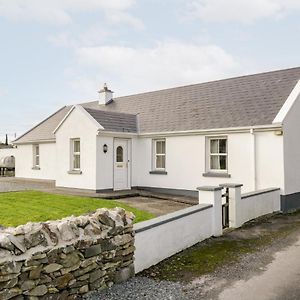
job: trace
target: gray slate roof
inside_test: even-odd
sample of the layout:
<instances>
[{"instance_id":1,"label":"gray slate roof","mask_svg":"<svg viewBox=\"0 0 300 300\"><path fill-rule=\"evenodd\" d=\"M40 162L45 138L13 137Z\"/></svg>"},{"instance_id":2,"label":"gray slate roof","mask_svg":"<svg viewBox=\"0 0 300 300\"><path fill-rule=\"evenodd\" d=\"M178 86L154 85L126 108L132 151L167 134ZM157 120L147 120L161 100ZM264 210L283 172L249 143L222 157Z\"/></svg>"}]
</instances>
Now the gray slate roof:
<instances>
[{"instance_id":1,"label":"gray slate roof","mask_svg":"<svg viewBox=\"0 0 300 300\"><path fill-rule=\"evenodd\" d=\"M137 119L136 115L115 112L105 111L97 109L95 109L85 108L85 109L97 122L103 126L106 131L120 132L124 132L137 133Z\"/></svg>"},{"instance_id":2,"label":"gray slate roof","mask_svg":"<svg viewBox=\"0 0 300 300\"><path fill-rule=\"evenodd\" d=\"M109 105L99 105L97 101L80 104L87 109L91 109L90 113L97 120L98 116L104 120L103 112L96 113L94 110L138 115L139 132L143 133L156 132L166 132L239 127L271 124L277 114L300 78L300 67L289 69L257 74L174 88L116 98ZM66 107L61 110L18 140L20 142L36 139L46 139L50 137L54 138L52 133L70 107ZM118 122L116 118L107 125L110 131L114 128L118 131L129 120L123 117ZM127 125L131 131L133 123Z\"/></svg>"},{"instance_id":3,"label":"gray slate roof","mask_svg":"<svg viewBox=\"0 0 300 300\"><path fill-rule=\"evenodd\" d=\"M15 140L15 142L22 143L30 142L35 141L39 141L50 140L55 139L53 132L72 107L73 106L67 106L63 107L59 110L37 125L33 128Z\"/></svg>"}]
</instances>

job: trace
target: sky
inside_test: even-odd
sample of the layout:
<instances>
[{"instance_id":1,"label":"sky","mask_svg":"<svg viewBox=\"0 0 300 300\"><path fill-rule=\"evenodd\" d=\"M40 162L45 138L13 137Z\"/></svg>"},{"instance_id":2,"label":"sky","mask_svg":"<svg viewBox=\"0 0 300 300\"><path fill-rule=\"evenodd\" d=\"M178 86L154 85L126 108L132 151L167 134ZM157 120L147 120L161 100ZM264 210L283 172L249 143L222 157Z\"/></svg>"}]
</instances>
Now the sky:
<instances>
[{"instance_id":1,"label":"sky","mask_svg":"<svg viewBox=\"0 0 300 300\"><path fill-rule=\"evenodd\" d=\"M300 0L126 0L0 0L0 141L4 139L5 132L9 134L10 139L23 133L63 106L96 100L98 96L97 91L106 83L114 92L115 97L142 92L279 69L300 66Z\"/></svg>"}]
</instances>

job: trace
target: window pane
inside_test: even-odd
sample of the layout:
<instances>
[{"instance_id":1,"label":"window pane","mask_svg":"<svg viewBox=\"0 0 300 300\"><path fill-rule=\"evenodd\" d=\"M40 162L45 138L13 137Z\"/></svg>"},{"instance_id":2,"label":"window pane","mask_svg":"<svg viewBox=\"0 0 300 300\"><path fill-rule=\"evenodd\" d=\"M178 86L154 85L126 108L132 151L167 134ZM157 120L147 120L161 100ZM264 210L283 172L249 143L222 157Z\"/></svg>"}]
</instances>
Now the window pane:
<instances>
[{"instance_id":1,"label":"window pane","mask_svg":"<svg viewBox=\"0 0 300 300\"><path fill-rule=\"evenodd\" d=\"M162 142L161 141L157 141L156 144L156 153L158 154L162 154L163 153L162 150Z\"/></svg>"},{"instance_id":2,"label":"window pane","mask_svg":"<svg viewBox=\"0 0 300 300\"><path fill-rule=\"evenodd\" d=\"M36 166L39 166L40 162L39 164L39 156L36 156Z\"/></svg>"},{"instance_id":3,"label":"window pane","mask_svg":"<svg viewBox=\"0 0 300 300\"><path fill-rule=\"evenodd\" d=\"M74 169L80 169L80 155L74 155Z\"/></svg>"},{"instance_id":4,"label":"window pane","mask_svg":"<svg viewBox=\"0 0 300 300\"><path fill-rule=\"evenodd\" d=\"M216 139L212 140L210 140L210 153L218 153L218 140Z\"/></svg>"},{"instance_id":5,"label":"window pane","mask_svg":"<svg viewBox=\"0 0 300 300\"><path fill-rule=\"evenodd\" d=\"M165 156L166 155L162 156L162 168L165 169Z\"/></svg>"},{"instance_id":6,"label":"window pane","mask_svg":"<svg viewBox=\"0 0 300 300\"><path fill-rule=\"evenodd\" d=\"M162 146L162 154L165 154L165 141L163 141L161 142Z\"/></svg>"},{"instance_id":7,"label":"window pane","mask_svg":"<svg viewBox=\"0 0 300 300\"><path fill-rule=\"evenodd\" d=\"M210 168L214 170L216 170L220 169L219 160L219 156L211 156L210 159Z\"/></svg>"},{"instance_id":8,"label":"window pane","mask_svg":"<svg viewBox=\"0 0 300 300\"><path fill-rule=\"evenodd\" d=\"M223 170L227 170L227 157L225 156L221 156L219 157L220 163L220 169Z\"/></svg>"},{"instance_id":9,"label":"window pane","mask_svg":"<svg viewBox=\"0 0 300 300\"><path fill-rule=\"evenodd\" d=\"M36 155L39 155L39 146L36 146Z\"/></svg>"},{"instance_id":10,"label":"window pane","mask_svg":"<svg viewBox=\"0 0 300 300\"><path fill-rule=\"evenodd\" d=\"M116 152L116 162L123 162L123 148L120 146L118 146Z\"/></svg>"},{"instance_id":11,"label":"window pane","mask_svg":"<svg viewBox=\"0 0 300 300\"><path fill-rule=\"evenodd\" d=\"M227 153L227 140L225 139L220 139L219 142L219 153Z\"/></svg>"},{"instance_id":12,"label":"window pane","mask_svg":"<svg viewBox=\"0 0 300 300\"><path fill-rule=\"evenodd\" d=\"M159 169L165 169L165 156L163 155L158 155L156 158L156 168Z\"/></svg>"},{"instance_id":13,"label":"window pane","mask_svg":"<svg viewBox=\"0 0 300 300\"><path fill-rule=\"evenodd\" d=\"M79 153L80 151L80 141L76 140L78 141L74 141L74 152L75 152Z\"/></svg>"}]
</instances>

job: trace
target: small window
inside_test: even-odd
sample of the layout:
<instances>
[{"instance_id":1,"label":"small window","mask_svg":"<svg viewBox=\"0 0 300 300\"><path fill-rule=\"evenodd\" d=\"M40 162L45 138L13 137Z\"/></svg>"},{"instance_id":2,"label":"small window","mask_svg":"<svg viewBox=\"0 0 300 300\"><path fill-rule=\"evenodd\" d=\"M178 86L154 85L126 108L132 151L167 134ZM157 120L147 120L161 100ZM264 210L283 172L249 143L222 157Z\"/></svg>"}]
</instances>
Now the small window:
<instances>
[{"instance_id":1,"label":"small window","mask_svg":"<svg viewBox=\"0 0 300 300\"><path fill-rule=\"evenodd\" d=\"M120 163L123 162L124 162L123 157L123 148L122 146L118 146L116 150L116 162Z\"/></svg>"},{"instance_id":2,"label":"small window","mask_svg":"<svg viewBox=\"0 0 300 300\"><path fill-rule=\"evenodd\" d=\"M75 170L80 170L81 166L80 157L80 150L81 152L80 145L80 139L73 139L71 143L72 155L72 169Z\"/></svg>"},{"instance_id":3,"label":"small window","mask_svg":"<svg viewBox=\"0 0 300 300\"><path fill-rule=\"evenodd\" d=\"M227 138L209 138L209 159L208 157L209 169L211 171L227 171Z\"/></svg>"},{"instance_id":4,"label":"small window","mask_svg":"<svg viewBox=\"0 0 300 300\"><path fill-rule=\"evenodd\" d=\"M154 169L159 170L165 170L166 166L166 142L163 138L162 140L154 140Z\"/></svg>"},{"instance_id":5,"label":"small window","mask_svg":"<svg viewBox=\"0 0 300 300\"><path fill-rule=\"evenodd\" d=\"M33 148L33 167L38 168L40 167L40 154L39 145L34 145Z\"/></svg>"}]
</instances>

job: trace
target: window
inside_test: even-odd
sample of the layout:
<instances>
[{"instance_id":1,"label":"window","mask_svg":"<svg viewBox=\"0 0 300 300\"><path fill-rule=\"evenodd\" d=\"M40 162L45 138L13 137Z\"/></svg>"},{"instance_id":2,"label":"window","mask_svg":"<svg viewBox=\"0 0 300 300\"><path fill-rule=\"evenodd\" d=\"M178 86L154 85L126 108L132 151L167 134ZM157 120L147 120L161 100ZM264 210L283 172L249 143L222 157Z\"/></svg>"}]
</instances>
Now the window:
<instances>
[{"instance_id":1,"label":"window","mask_svg":"<svg viewBox=\"0 0 300 300\"><path fill-rule=\"evenodd\" d=\"M80 165L80 139L73 139L71 144L72 148L72 169L75 170L80 170L81 166Z\"/></svg>"},{"instance_id":2,"label":"window","mask_svg":"<svg viewBox=\"0 0 300 300\"><path fill-rule=\"evenodd\" d=\"M122 146L118 146L116 150L116 162L120 163L123 162L123 148Z\"/></svg>"},{"instance_id":3,"label":"window","mask_svg":"<svg viewBox=\"0 0 300 300\"><path fill-rule=\"evenodd\" d=\"M40 166L40 154L39 145L34 145L33 148L33 167L35 168L39 168Z\"/></svg>"},{"instance_id":4,"label":"window","mask_svg":"<svg viewBox=\"0 0 300 300\"><path fill-rule=\"evenodd\" d=\"M210 171L223 172L227 171L227 138L225 137L223 138L209 138L209 156L208 160L209 168Z\"/></svg>"},{"instance_id":5,"label":"window","mask_svg":"<svg viewBox=\"0 0 300 300\"><path fill-rule=\"evenodd\" d=\"M166 166L166 142L163 138L162 140L154 140L154 169L159 170L165 170Z\"/></svg>"}]
</instances>

